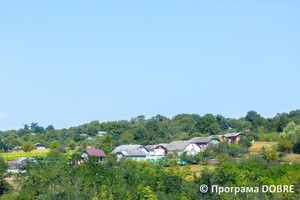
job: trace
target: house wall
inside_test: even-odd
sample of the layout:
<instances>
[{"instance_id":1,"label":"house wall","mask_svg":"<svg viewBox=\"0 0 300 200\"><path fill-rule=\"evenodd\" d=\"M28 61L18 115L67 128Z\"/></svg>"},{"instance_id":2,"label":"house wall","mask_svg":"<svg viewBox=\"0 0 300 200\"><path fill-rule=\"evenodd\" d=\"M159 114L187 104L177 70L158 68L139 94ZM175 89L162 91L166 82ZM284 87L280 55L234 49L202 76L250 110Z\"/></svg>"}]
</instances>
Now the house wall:
<instances>
[{"instance_id":1,"label":"house wall","mask_svg":"<svg viewBox=\"0 0 300 200\"><path fill-rule=\"evenodd\" d=\"M83 151L85 152L82 152L81 157L87 158L89 155L88 156L87 152Z\"/></svg>"},{"instance_id":2,"label":"house wall","mask_svg":"<svg viewBox=\"0 0 300 200\"><path fill-rule=\"evenodd\" d=\"M37 150L41 150L46 149L45 147L36 147Z\"/></svg>"},{"instance_id":3,"label":"house wall","mask_svg":"<svg viewBox=\"0 0 300 200\"><path fill-rule=\"evenodd\" d=\"M126 158L130 158L138 161L147 160L147 156L126 156L124 155L120 152L119 152L115 155L117 156L117 160L118 162L121 158L125 157Z\"/></svg>"},{"instance_id":4,"label":"house wall","mask_svg":"<svg viewBox=\"0 0 300 200\"><path fill-rule=\"evenodd\" d=\"M156 160L164 157L164 156L166 152L165 148L164 148L160 146L155 149L149 150L147 158L152 160Z\"/></svg>"},{"instance_id":5,"label":"house wall","mask_svg":"<svg viewBox=\"0 0 300 200\"><path fill-rule=\"evenodd\" d=\"M218 140L213 138L213 140L212 138L209 142L205 143L196 143L201 147L201 151L203 151L207 148L209 143L211 143L215 144L219 142Z\"/></svg>"},{"instance_id":6,"label":"house wall","mask_svg":"<svg viewBox=\"0 0 300 200\"><path fill-rule=\"evenodd\" d=\"M232 141L238 142L241 138L242 137L245 135L241 135L239 136L229 137L227 138L229 143Z\"/></svg>"},{"instance_id":7,"label":"house wall","mask_svg":"<svg viewBox=\"0 0 300 200\"><path fill-rule=\"evenodd\" d=\"M130 158L134 160L141 161L147 160L147 156L126 156L126 158Z\"/></svg>"},{"instance_id":8,"label":"house wall","mask_svg":"<svg viewBox=\"0 0 300 200\"><path fill-rule=\"evenodd\" d=\"M164 156L166 152L165 148L161 146L160 146L155 149L154 150L157 156L158 155Z\"/></svg>"},{"instance_id":9,"label":"house wall","mask_svg":"<svg viewBox=\"0 0 300 200\"><path fill-rule=\"evenodd\" d=\"M117 154L116 152L117 160L118 161L123 157L125 156L121 153L119 151Z\"/></svg>"},{"instance_id":10,"label":"house wall","mask_svg":"<svg viewBox=\"0 0 300 200\"><path fill-rule=\"evenodd\" d=\"M88 158L89 154L85 151L83 153L82 151L81 157ZM99 161L103 161L103 157L99 157Z\"/></svg>"},{"instance_id":11,"label":"house wall","mask_svg":"<svg viewBox=\"0 0 300 200\"><path fill-rule=\"evenodd\" d=\"M194 155L201 151L201 148L195 143L191 143L182 151L187 151L187 154L190 155Z\"/></svg>"}]
</instances>

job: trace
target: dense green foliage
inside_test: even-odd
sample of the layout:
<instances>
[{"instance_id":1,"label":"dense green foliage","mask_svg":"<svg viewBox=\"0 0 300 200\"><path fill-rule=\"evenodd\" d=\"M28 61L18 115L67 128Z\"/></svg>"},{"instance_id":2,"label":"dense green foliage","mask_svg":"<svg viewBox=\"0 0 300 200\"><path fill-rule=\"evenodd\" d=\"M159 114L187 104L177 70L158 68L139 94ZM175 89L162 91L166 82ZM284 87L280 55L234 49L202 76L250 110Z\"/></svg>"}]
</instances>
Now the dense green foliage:
<instances>
[{"instance_id":1,"label":"dense green foliage","mask_svg":"<svg viewBox=\"0 0 300 200\"><path fill-rule=\"evenodd\" d=\"M36 146L32 145L37 142L41 143L52 150L47 154L40 153L40 157L46 156L45 160L26 164L27 175L18 174L14 180L23 186L18 193L14 192L4 179L7 166L1 157L0 162L0 190L2 199L141 199L247 199L246 193L241 193L236 195L231 193L225 194L209 193L203 194L199 191L200 184L215 185L226 187L236 186L257 187L264 185L295 185L295 193L257 193L249 194L248 199L299 199L300 185L300 164L288 164L280 165L279 160L288 152L300 153L300 109L289 113L278 114L273 118L264 118L255 111L249 111L244 118L236 119L226 118L220 115L207 114L202 117L196 114L179 114L170 119L161 115L146 119L143 115L127 120L100 123L96 121L67 129L55 129L52 124L45 128L41 127L36 123L25 124L23 129L0 132L0 151L4 152L16 146L23 146L24 151L30 151ZM149 162L137 162L129 159L116 162L116 158L110 155L101 163L96 162L96 158L91 157L88 161L76 166L74 164L75 159L80 156L80 152L89 146L102 149L107 155L115 147L122 144L139 144L144 145L170 142L176 140L185 140L195 137L224 134L232 132L242 132L246 134L246 138L240 139L238 143L224 141L214 145L210 145L208 149L192 156L183 153L179 156L175 154L167 154L165 158L153 163ZM213 159L218 162L215 170L206 169L201 172L201 176L194 174L193 180L186 179L187 174L173 170L179 167L179 163L207 165ZM251 140L278 141L277 150L284 153L278 153L274 149L266 151L263 147L261 155L252 156L246 159L245 155L252 144ZM98 137L98 131L107 131L106 135ZM66 146L75 151L66 152Z\"/></svg>"},{"instance_id":2,"label":"dense green foliage","mask_svg":"<svg viewBox=\"0 0 300 200\"><path fill-rule=\"evenodd\" d=\"M119 200L126 199L204 199L246 199L246 193L223 193L219 194L210 190L212 184L221 187L260 187L263 185L295 185L295 193L249 193L249 199L299 199L300 187L300 164L296 164L290 165L286 163L282 165L277 164L272 161L268 162L260 156L254 156L248 160L232 161L226 161L220 164L220 166L213 170L206 168L201 172L201 176L194 175L194 179L188 181L185 174L176 172L175 168L168 169L164 168L165 161L161 160L155 163L149 162L138 162L130 159L126 159L116 162L115 156L109 156L105 162L99 163L97 158L92 157L87 161L76 166L71 163L75 161L58 152L51 151L47 156L43 162L35 163L29 163L26 165L27 173L26 175L19 174L15 180L24 185L17 196L14 192L9 192L3 196L7 199L109 199L115 199ZM206 194L199 192L199 186L203 184L209 185L209 190Z\"/></svg>"},{"instance_id":3,"label":"dense green foliage","mask_svg":"<svg viewBox=\"0 0 300 200\"><path fill-rule=\"evenodd\" d=\"M0 147L0 151L4 152L17 146L24 146L26 142L41 143L49 148L52 142L56 141L60 145L69 147L74 150L78 146L81 150L89 146L105 149L106 153L110 151L115 147L121 144L138 144L145 145L159 143L167 143L176 140L185 140L194 137L223 134L234 132L245 132L249 140L278 141L282 138L286 138L292 142L294 152L299 152L300 141L298 137L300 130L300 110L296 110L289 113L278 114L273 118L264 118L255 111L249 111L244 118L235 119L233 118L226 118L221 115L206 114L202 117L196 114L179 114L170 119L161 115L157 115L147 120L142 114L128 121L127 120L103 122L93 121L89 123L67 129L55 129L53 125L44 128L33 122L29 125L25 124L23 128L18 130L0 131ZM98 131L107 131L107 136L98 136ZM91 137L94 139L86 143L87 137ZM86 136L79 135L86 134Z\"/></svg>"}]
</instances>

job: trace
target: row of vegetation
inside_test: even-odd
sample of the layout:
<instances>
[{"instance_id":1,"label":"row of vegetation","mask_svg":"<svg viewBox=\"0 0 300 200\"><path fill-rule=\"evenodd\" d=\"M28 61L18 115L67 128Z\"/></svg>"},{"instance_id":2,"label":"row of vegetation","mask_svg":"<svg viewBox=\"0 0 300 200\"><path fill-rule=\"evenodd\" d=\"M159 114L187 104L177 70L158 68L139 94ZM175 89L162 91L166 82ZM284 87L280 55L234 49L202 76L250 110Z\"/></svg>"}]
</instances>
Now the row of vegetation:
<instances>
[{"instance_id":1,"label":"row of vegetation","mask_svg":"<svg viewBox=\"0 0 300 200\"><path fill-rule=\"evenodd\" d=\"M299 153L300 148L300 109L289 113L278 114L273 118L264 118L254 111L249 111L246 116L238 119L232 119L217 115L208 114L201 116L194 114L179 114L170 119L160 115L147 119L142 115L131 119L112 122L101 122L95 121L80 126L67 129L56 129L51 125L45 128L41 127L34 123L21 129L0 132L0 146L3 158L0 158L0 189L1 199L146 199L276 199L299 199L300 179L299 175L300 164L283 164L284 158L289 152ZM204 151L192 156L185 154L167 154L165 158L154 162L137 162L129 159L116 162L116 158L108 153L120 144L140 144L144 145L170 142L176 140L186 140L194 137L225 134L232 132L242 132L247 135L237 143L224 141L210 146ZM259 187L263 185L295 185L295 193L253 193L249 194L241 193L236 194L228 193L219 194L210 192L203 194L198 190L201 184L229 187L239 186L252 187ZM14 190L3 178L12 174L5 174L7 166L4 160L10 160L17 156L23 155L39 158L46 156L44 160L26 165L27 174L17 174L13 176L16 185L20 186L18 190ZM75 159L80 156L81 151L89 147L102 149L108 156L103 163L96 162L96 158L92 158L78 166L74 166ZM262 147L254 154L248 153L254 141L276 142L273 148ZM52 150L46 153L33 151L35 142L41 143ZM22 146L25 153L18 152L13 154L7 152L15 146ZM209 167L194 172L188 167L192 165ZM106 136L98 136L98 131L107 131ZM89 142L87 138L93 138ZM213 163L214 167L210 168Z\"/></svg>"},{"instance_id":2,"label":"row of vegetation","mask_svg":"<svg viewBox=\"0 0 300 200\"><path fill-rule=\"evenodd\" d=\"M246 133L249 140L276 141L283 139L289 140L293 146L290 150L297 152L300 141L298 136L300 131L299 127L300 123L300 109L289 113L281 113L272 118L264 118L255 111L249 111L246 116L238 119L230 118L226 118L221 115L217 115L207 114L202 117L196 114L179 114L170 119L164 116L160 115L147 119L142 115L133 118L129 121L125 120L109 122L103 122L93 121L87 124L67 129L55 129L52 124L45 128L40 126L36 122L29 125L25 124L23 128L18 130L0 131L0 151L5 152L12 149L17 146L24 146L26 142L41 143L49 148L53 141L57 141L61 146L73 149L79 148L81 150L88 146L102 149L106 152L110 151L115 147L122 144L139 144L144 145L162 143L167 143L176 140L186 140L198 136L203 136L223 134L234 132L242 132ZM107 135L101 137L97 135L98 131L106 131ZM93 137L91 141L85 141L89 137ZM83 137L79 134L87 134ZM290 125L286 128L289 123Z\"/></svg>"},{"instance_id":3,"label":"row of vegetation","mask_svg":"<svg viewBox=\"0 0 300 200\"><path fill-rule=\"evenodd\" d=\"M46 157L44 161L40 161L37 163L29 163L25 167L27 174L15 174L15 180L16 184L22 186L18 192L12 189L11 186L1 179L1 190L3 194L1 198L11 200L18 199L91 199L95 200L102 199L149 199L153 200L160 199L245 199L258 199L262 200L267 199L299 199L300 189L300 164L295 164L291 165L287 163L282 165L272 160L265 159L263 155L253 155L247 159L223 160L215 169L204 168L200 174L192 173L185 173L181 170L176 169L180 167L176 162L172 162L175 157L167 157L164 162L162 159L157 162L139 162L129 159L125 159L117 162L115 156L109 155L105 162L99 163L97 158L92 157L87 161L76 166L74 164L74 159L53 149ZM217 185L220 187L260 187L263 185L295 185L294 193L264 193L260 191L257 193L240 193L236 194L232 193L212 193L210 189L212 185ZM199 185L205 184L209 186L209 190L206 194L199 192ZM3 179L6 165L0 156L1 175ZM186 176L191 176L194 178L188 180ZM165 168L166 163L169 163L169 167Z\"/></svg>"}]
</instances>

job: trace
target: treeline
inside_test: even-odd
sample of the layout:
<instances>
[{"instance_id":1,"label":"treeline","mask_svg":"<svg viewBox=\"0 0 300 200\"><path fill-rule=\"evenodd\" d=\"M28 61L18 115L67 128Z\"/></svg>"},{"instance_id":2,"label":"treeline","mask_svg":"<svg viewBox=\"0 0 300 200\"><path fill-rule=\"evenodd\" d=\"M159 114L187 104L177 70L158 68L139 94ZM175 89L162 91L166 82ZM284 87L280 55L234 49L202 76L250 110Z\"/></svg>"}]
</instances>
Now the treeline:
<instances>
[{"instance_id":1,"label":"treeline","mask_svg":"<svg viewBox=\"0 0 300 200\"><path fill-rule=\"evenodd\" d=\"M199 136L215 135L224 134L232 132L243 132L252 137L251 139L259 140L258 135L267 136L261 134L276 133L281 133L290 121L297 125L300 125L300 109L287 113L281 113L272 118L264 118L255 111L249 111L245 116L238 119L231 118L227 118L221 115L208 114L201 116L194 114L179 114L170 119L161 115L157 115L147 120L143 114L129 120L125 120L106 122L93 121L89 123L67 129L55 129L53 125L50 125L45 128L38 125L38 123L25 124L23 128L18 130L0 131L0 150L4 152L17 146L23 146L27 141L43 143L48 148L53 141L57 141L60 145L75 148L75 146L86 146L85 142L88 137L92 137L94 139L88 142L88 145L108 150L121 144L132 144L136 143L144 145L153 144L178 140L184 140ZM99 131L106 131L108 135L101 137L96 137ZM86 136L82 136L79 134L86 134Z\"/></svg>"},{"instance_id":2,"label":"treeline","mask_svg":"<svg viewBox=\"0 0 300 200\"><path fill-rule=\"evenodd\" d=\"M164 168L165 161L151 163L153 162L138 162L130 159L126 159L116 162L116 158L110 154L104 163L97 162L98 158L92 157L78 166L73 165L74 160L70 159L65 155L61 154L57 151L51 151L44 160L37 163L29 163L24 167L27 171L26 175L19 174L15 176L16 183L22 185L22 188L17 192L6 186L2 186L3 192L1 199L17 200L38 199L90 199L94 200L105 199L114 199L118 200L127 199L144 199L159 200L172 199L176 200L189 199L256 199L264 200L271 199L299 199L300 177L299 172L300 168L300 164L289 165L287 162L283 165L268 162L259 155L254 155L247 160L231 161L222 162L219 167L212 170L206 168L198 175L189 173L189 165L185 166L186 170L179 169L178 165L171 168ZM262 185L294 185L294 193L269 193L271 192L263 193L261 189L258 193L252 192L253 193L240 192L236 194L233 192L225 193L211 192L211 185L216 185L219 187L262 187ZM209 189L207 193L200 193L199 186L203 184L208 185ZM0 159L1 168L1 172L5 171L4 161ZM188 175L191 179L187 180Z\"/></svg>"}]
</instances>

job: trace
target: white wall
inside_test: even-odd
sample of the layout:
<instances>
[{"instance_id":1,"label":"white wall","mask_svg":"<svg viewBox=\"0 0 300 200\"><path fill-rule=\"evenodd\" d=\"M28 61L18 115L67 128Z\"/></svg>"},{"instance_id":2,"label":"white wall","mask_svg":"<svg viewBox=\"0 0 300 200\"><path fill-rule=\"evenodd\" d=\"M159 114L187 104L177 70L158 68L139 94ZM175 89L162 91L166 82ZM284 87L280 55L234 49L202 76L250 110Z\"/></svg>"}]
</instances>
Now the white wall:
<instances>
[{"instance_id":1,"label":"white wall","mask_svg":"<svg viewBox=\"0 0 300 200\"><path fill-rule=\"evenodd\" d=\"M194 143L191 143L183 150L188 152L186 153L189 155L194 155L201 151L201 149L198 145Z\"/></svg>"}]
</instances>

